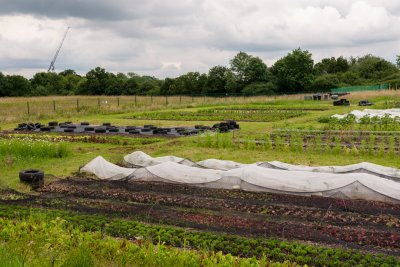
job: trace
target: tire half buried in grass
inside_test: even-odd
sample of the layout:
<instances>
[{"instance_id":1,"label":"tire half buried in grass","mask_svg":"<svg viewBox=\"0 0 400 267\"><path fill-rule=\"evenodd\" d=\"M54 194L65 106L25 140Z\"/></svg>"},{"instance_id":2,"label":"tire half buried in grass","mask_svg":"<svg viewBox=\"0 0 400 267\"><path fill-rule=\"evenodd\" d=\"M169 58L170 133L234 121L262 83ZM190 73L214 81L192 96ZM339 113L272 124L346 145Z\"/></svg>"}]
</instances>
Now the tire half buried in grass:
<instances>
[{"instance_id":1,"label":"tire half buried in grass","mask_svg":"<svg viewBox=\"0 0 400 267\"><path fill-rule=\"evenodd\" d=\"M35 169L27 169L19 172L19 178L21 182L30 183L35 183L43 181L44 177L44 175L43 171Z\"/></svg>"}]
</instances>

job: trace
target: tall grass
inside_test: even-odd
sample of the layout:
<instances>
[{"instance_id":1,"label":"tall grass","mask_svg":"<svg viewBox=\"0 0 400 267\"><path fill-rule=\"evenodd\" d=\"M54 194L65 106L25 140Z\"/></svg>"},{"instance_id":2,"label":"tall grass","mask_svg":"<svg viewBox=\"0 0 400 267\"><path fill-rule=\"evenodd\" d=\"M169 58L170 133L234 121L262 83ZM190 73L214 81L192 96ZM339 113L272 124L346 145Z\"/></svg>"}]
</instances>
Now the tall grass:
<instances>
[{"instance_id":1,"label":"tall grass","mask_svg":"<svg viewBox=\"0 0 400 267\"><path fill-rule=\"evenodd\" d=\"M13 157L19 159L27 159L31 158L36 159L57 158L61 158L66 157L70 154L70 150L68 148L67 143L62 142L56 143L26 139L19 140L15 139L4 139L0 141L0 158L9 157Z\"/></svg>"}]
</instances>

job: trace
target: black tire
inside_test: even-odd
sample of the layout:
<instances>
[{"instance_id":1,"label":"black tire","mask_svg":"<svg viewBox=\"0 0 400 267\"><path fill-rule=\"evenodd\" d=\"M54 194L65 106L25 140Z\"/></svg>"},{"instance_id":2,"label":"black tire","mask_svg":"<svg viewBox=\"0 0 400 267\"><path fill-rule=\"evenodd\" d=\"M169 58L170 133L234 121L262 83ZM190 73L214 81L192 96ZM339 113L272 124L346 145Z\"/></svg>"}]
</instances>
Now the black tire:
<instances>
[{"instance_id":1,"label":"black tire","mask_svg":"<svg viewBox=\"0 0 400 267\"><path fill-rule=\"evenodd\" d=\"M78 128L74 125L68 125L67 128L70 129L75 129Z\"/></svg>"},{"instance_id":2,"label":"black tire","mask_svg":"<svg viewBox=\"0 0 400 267\"><path fill-rule=\"evenodd\" d=\"M32 123L28 123L27 125L27 129L30 130L31 130L35 129L35 125Z\"/></svg>"},{"instance_id":3,"label":"black tire","mask_svg":"<svg viewBox=\"0 0 400 267\"><path fill-rule=\"evenodd\" d=\"M23 170L19 172L19 177L21 182L29 183L33 183L40 182L44 180L44 174L41 170L33 169L26 169L28 170Z\"/></svg>"},{"instance_id":4,"label":"black tire","mask_svg":"<svg viewBox=\"0 0 400 267\"><path fill-rule=\"evenodd\" d=\"M125 128L125 132L128 132L132 130L136 130L136 126L128 126L126 127Z\"/></svg>"},{"instance_id":5,"label":"black tire","mask_svg":"<svg viewBox=\"0 0 400 267\"><path fill-rule=\"evenodd\" d=\"M72 133L76 130L72 128L67 128L63 130L65 131L63 132L68 133Z\"/></svg>"},{"instance_id":6,"label":"black tire","mask_svg":"<svg viewBox=\"0 0 400 267\"><path fill-rule=\"evenodd\" d=\"M106 126L111 126L111 123L104 123L101 125Z\"/></svg>"},{"instance_id":7,"label":"black tire","mask_svg":"<svg viewBox=\"0 0 400 267\"><path fill-rule=\"evenodd\" d=\"M42 127L41 126L40 131L45 132L50 132L51 131L50 127Z\"/></svg>"},{"instance_id":8,"label":"black tire","mask_svg":"<svg viewBox=\"0 0 400 267\"><path fill-rule=\"evenodd\" d=\"M80 125L85 126L87 126L91 124L88 122L81 122Z\"/></svg>"},{"instance_id":9,"label":"black tire","mask_svg":"<svg viewBox=\"0 0 400 267\"><path fill-rule=\"evenodd\" d=\"M49 121L48 126L57 126L60 124L58 122L54 121L50 122Z\"/></svg>"},{"instance_id":10,"label":"black tire","mask_svg":"<svg viewBox=\"0 0 400 267\"><path fill-rule=\"evenodd\" d=\"M93 127L86 127L85 126L84 131L93 131L96 129Z\"/></svg>"},{"instance_id":11,"label":"black tire","mask_svg":"<svg viewBox=\"0 0 400 267\"><path fill-rule=\"evenodd\" d=\"M149 132L152 130L149 128L144 128L140 131L145 132Z\"/></svg>"},{"instance_id":12,"label":"black tire","mask_svg":"<svg viewBox=\"0 0 400 267\"><path fill-rule=\"evenodd\" d=\"M97 128L99 129L95 129L94 132L97 133L106 133L106 129L102 128Z\"/></svg>"},{"instance_id":13,"label":"black tire","mask_svg":"<svg viewBox=\"0 0 400 267\"><path fill-rule=\"evenodd\" d=\"M117 128L111 128L107 130L110 132L115 133L119 132L119 129Z\"/></svg>"},{"instance_id":14,"label":"black tire","mask_svg":"<svg viewBox=\"0 0 400 267\"><path fill-rule=\"evenodd\" d=\"M144 128L150 128L154 127L154 125L144 125Z\"/></svg>"},{"instance_id":15,"label":"black tire","mask_svg":"<svg viewBox=\"0 0 400 267\"><path fill-rule=\"evenodd\" d=\"M131 130L130 129L129 134L140 134L140 131L136 130Z\"/></svg>"},{"instance_id":16,"label":"black tire","mask_svg":"<svg viewBox=\"0 0 400 267\"><path fill-rule=\"evenodd\" d=\"M151 132L154 134L167 134L167 131L163 129L155 129Z\"/></svg>"},{"instance_id":17,"label":"black tire","mask_svg":"<svg viewBox=\"0 0 400 267\"><path fill-rule=\"evenodd\" d=\"M62 123L60 123L59 126L61 128L68 128L68 124Z\"/></svg>"}]
</instances>

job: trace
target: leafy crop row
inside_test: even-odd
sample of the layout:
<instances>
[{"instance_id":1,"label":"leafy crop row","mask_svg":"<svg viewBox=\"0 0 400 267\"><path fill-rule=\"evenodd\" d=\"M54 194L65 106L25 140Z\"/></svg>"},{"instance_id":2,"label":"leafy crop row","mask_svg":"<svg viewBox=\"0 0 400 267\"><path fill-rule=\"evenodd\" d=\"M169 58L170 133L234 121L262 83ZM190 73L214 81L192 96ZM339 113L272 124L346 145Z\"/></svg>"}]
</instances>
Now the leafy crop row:
<instances>
[{"instance_id":1,"label":"leafy crop row","mask_svg":"<svg viewBox=\"0 0 400 267\"><path fill-rule=\"evenodd\" d=\"M384 131L396 131L400 130L400 117L392 117L387 114L381 117L365 115L358 120L355 115L349 114L341 119L333 117L328 117L320 118L318 122L326 123L325 129L333 130L337 129L338 130L361 130Z\"/></svg>"},{"instance_id":2,"label":"leafy crop row","mask_svg":"<svg viewBox=\"0 0 400 267\"><path fill-rule=\"evenodd\" d=\"M162 141L162 138L145 137L147 138L131 137L127 138L122 136L107 136L85 135L73 135L45 134L0 134L0 139L9 140L28 140L31 142L50 142L54 143L67 142L74 143L72 142L89 143L106 143L111 144L136 145L141 145L154 143Z\"/></svg>"},{"instance_id":3,"label":"leafy crop row","mask_svg":"<svg viewBox=\"0 0 400 267\"><path fill-rule=\"evenodd\" d=\"M358 265L369 266L395 266L400 264L400 259L391 256L366 254L348 250L310 246L303 244L289 242L270 239L254 239L230 235L211 233L213 232L191 232L184 229L158 225L149 225L134 221L96 215L87 215L62 211L50 210L30 209L23 207L0 205L0 217L25 219L33 215L39 215L45 217L48 221L57 217L62 217L69 223L80 228L84 231L100 231L106 234L117 237L122 237L130 239L145 239L153 242L180 247L187 247L206 250L219 251L245 257L261 257L264 255L268 258L275 261L283 261L287 260L301 264L306 264L320 266L354 266Z\"/></svg>"},{"instance_id":4,"label":"leafy crop row","mask_svg":"<svg viewBox=\"0 0 400 267\"><path fill-rule=\"evenodd\" d=\"M270 109L256 110L236 109L238 110L230 109L203 109L196 112L184 111L153 112L146 112L134 114L133 119L172 120L195 121L221 121L225 120L248 121L257 121L264 122L277 121L301 116L306 114L306 112L299 110L290 110Z\"/></svg>"},{"instance_id":5,"label":"leafy crop row","mask_svg":"<svg viewBox=\"0 0 400 267\"><path fill-rule=\"evenodd\" d=\"M306 151L308 152L337 155L342 154L387 156L391 157L399 153L400 147L400 137L392 135L386 136L377 136L373 134L366 135L361 137L356 135L354 136L328 135L317 133L312 135L295 132L291 132L272 134L264 134L263 136L237 137L233 134L223 134L219 133L213 134L207 133L198 137L196 141L198 146L202 147L229 148L255 150L266 150L289 151L299 153Z\"/></svg>"},{"instance_id":6,"label":"leafy crop row","mask_svg":"<svg viewBox=\"0 0 400 267\"><path fill-rule=\"evenodd\" d=\"M162 244L153 245L149 242L138 240L131 242L125 239L117 239L106 236L99 232L85 232L76 227L68 226L65 220L58 218L51 220L43 220L43 216L34 215L23 221L0 218L0 261L2 266L127 266L137 265L145 266L262 266L290 267L296 265L286 261L282 263L270 262L264 257L259 260L252 258L240 258L220 253L209 253L201 251L186 250L179 250L175 248L169 248Z\"/></svg>"}]
</instances>

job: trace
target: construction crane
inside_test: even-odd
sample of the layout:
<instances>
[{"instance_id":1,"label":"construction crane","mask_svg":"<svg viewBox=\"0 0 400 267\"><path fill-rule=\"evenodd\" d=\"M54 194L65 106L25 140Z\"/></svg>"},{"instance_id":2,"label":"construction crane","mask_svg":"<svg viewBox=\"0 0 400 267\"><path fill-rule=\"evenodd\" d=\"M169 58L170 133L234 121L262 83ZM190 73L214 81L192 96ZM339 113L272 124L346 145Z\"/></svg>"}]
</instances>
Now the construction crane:
<instances>
[{"instance_id":1,"label":"construction crane","mask_svg":"<svg viewBox=\"0 0 400 267\"><path fill-rule=\"evenodd\" d=\"M67 27L67 30L66 30L64 35L58 48L48 69L48 72L53 71L54 71L55 67L54 65L58 55L61 49L68 32L70 28L71 27Z\"/></svg>"}]
</instances>

